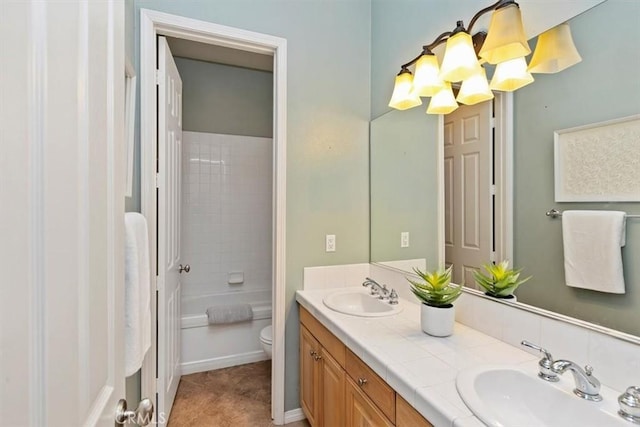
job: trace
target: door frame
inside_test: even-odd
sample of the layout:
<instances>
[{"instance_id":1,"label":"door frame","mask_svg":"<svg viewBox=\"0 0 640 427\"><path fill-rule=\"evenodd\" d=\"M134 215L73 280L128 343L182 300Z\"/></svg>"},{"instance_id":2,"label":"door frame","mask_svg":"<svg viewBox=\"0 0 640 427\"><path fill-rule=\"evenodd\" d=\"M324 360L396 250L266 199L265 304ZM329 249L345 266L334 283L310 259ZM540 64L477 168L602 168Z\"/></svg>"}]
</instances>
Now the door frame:
<instances>
[{"instance_id":1,"label":"door frame","mask_svg":"<svg viewBox=\"0 0 640 427\"><path fill-rule=\"evenodd\" d=\"M273 224L272 323L273 327L272 362L272 417L276 425L284 424L285 370L284 361L286 269L285 257L286 195L287 49L287 39L141 8L140 13L140 43L141 137L141 212L148 220L150 234L149 238L150 248L151 272L157 272L157 231L156 216L157 212L156 175L157 138L156 39L158 35L173 37L274 56L273 154ZM152 347L144 361L141 380L142 396L156 397L156 353L157 337L152 333ZM152 291L152 319L156 318L156 293ZM152 289L156 289L156 274L152 274Z\"/></svg>"},{"instance_id":2,"label":"door frame","mask_svg":"<svg viewBox=\"0 0 640 427\"><path fill-rule=\"evenodd\" d=\"M495 195L495 209L496 223L494 231L496 240L496 260L507 259L513 261L513 93L507 92L495 92L494 107L495 149L493 153L495 169L496 190ZM438 200L437 217L438 264L443 268L445 260L445 221L444 172L444 115L439 115L437 134L437 160Z\"/></svg>"}]
</instances>

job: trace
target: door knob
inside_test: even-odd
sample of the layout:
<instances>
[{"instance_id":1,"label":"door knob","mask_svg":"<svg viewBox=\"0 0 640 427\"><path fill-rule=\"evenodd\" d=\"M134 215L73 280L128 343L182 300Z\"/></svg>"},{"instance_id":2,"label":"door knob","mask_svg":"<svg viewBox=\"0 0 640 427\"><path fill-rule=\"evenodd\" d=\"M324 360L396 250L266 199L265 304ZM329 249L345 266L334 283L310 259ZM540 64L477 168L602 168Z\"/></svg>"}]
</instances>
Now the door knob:
<instances>
[{"instance_id":1,"label":"door knob","mask_svg":"<svg viewBox=\"0 0 640 427\"><path fill-rule=\"evenodd\" d=\"M130 421L134 422L141 426L146 426L152 422L154 411L154 406L151 400L147 398L140 401L135 411L127 410L127 403L125 399L120 399L117 405L115 421L118 425L123 425Z\"/></svg>"},{"instance_id":2,"label":"door knob","mask_svg":"<svg viewBox=\"0 0 640 427\"><path fill-rule=\"evenodd\" d=\"M188 264L184 265L184 267L181 263L179 266L179 271L180 275L184 270L185 273L189 273L190 271L190 265Z\"/></svg>"}]
</instances>

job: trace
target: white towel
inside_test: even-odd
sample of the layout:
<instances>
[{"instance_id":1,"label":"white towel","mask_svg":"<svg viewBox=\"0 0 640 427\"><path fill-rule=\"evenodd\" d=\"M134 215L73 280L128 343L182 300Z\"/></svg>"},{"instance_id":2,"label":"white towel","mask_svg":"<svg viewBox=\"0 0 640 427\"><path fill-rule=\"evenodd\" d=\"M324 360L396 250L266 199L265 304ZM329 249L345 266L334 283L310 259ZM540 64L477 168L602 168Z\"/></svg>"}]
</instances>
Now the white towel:
<instances>
[{"instance_id":1,"label":"white towel","mask_svg":"<svg viewBox=\"0 0 640 427\"><path fill-rule=\"evenodd\" d=\"M209 324L225 324L253 320L253 311L250 304L239 303L239 304L222 305L209 307L206 311Z\"/></svg>"},{"instance_id":2,"label":"white towel","mask_svg":"<svg viewBox=\"0 0 640 427\"><path fill-rule=\"evenodd\" d=\"M613 211L564 211L562 219L564 251L565 279L567 286L588 289L603 292L621 294L625 293L621 247L625 245L625 212Z\"/></svg>"},{"instance_id":3,"label":"white towel","mask_svg":"<svg viewBox=\"0 0 640 427\"><path fill-rule=\"evenodd\" d=\"M146 218L138 213L125 213L125 376L131 376L141 368L145 355L151 345L150 272L148 235Z\"/></svg>"}]
</instances>

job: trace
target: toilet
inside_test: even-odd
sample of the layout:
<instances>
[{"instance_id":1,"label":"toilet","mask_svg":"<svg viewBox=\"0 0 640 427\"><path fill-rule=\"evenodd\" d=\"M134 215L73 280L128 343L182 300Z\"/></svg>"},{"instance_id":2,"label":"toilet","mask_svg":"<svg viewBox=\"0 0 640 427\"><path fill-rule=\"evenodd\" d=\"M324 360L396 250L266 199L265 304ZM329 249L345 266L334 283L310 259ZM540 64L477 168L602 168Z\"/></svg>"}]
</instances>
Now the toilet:
<instances>
[{"instance_id":1,"label":"toilet","mask_svg":"<svg viewBox=\"0 0 640 427\"><path fill-rule=\"evenodd\" d=\"M262 329L260 333L260 340L262 347L264 351L270 359L272 356L272 324Z\"/></svg>"}]
</instances>

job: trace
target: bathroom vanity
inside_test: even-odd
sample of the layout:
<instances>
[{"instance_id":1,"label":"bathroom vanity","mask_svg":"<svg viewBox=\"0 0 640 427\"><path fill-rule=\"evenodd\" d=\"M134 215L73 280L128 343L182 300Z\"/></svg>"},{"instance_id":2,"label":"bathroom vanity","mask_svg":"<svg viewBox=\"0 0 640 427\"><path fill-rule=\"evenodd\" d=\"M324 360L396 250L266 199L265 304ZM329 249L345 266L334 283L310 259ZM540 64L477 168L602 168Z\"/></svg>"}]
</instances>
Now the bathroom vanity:
<instances>
[{"instance_id":1,"label":"bathroom vanity","mask_svg":"<svg viewBox=\"0 0 640 427\"><path fill-rule=\"evenodd\" d=\"M358 425L412 427L428 427L433 425L422 416L351 350L325 327L304 307L300 305L300 336L301 406L312 427L323 426L329 427Z\"/></svg>"},{"instance_id":2,"label":"bathroom vanity","mask_svg":"<svg viewBox=\"0 0 640 427\"><path fill-rule=\"evenodd\" d=\"M467 312L475 311L486 323L506 319L513 325L523 323L530 326L517 333L519 339L517 344L499 338L457 322L453 336L438 338L424 334L420 327L420 305L401 296L399 313L377 317L364 317L345 314L331 309L322 301L328 296L345 289L326 288L298 291L296 295L300 316L300 356L301 406L312 426L443 426L462 427L500 425L484 419L480 412L465 404L463 392L487 394L467 380L467 389L461 391L458 379L479 368L498 367L492 375L524 375L532 389L539 390L540 403L561 395L580 413L596 415L608 425L627 425L617 414L617 398L624 386L638 379L633 370L623 374L635 365L638 346L598 337L596 333L585 335L578 329L541 319L542 330L538 332L531 325L538 321L536 317L525 317L518 311L511 313L505 307L490 305L497 313L480 314L485 299L479 298L478 310L472 308L470 296L463 298L460 308ZM580 363L591 363L594 367L594 376L603 380L602 402L589 402L572 394L575 384L571 375L562 375L558 383L549 383L537 378L540 354L519 346L521 339L540 339L552 345L549 350L559 358L569 357ZM543 425L573 425L560 418L568 411L543 411L539 414L534 411L531 416ZM590 350L580 351L581 346L561 347L547 325L567 340L569 331L573 336L581 336L591 343ZM509 405L517 412L527 413L517 408L531 396L523 398L519 387L515 387ZM611 365L606 348L615 348L621 362ZM491 393L495 391L495 381L490 380L488 386ZM495 406L492 400L488 407L490 412Z\"/></svg>"}]
</instances>

